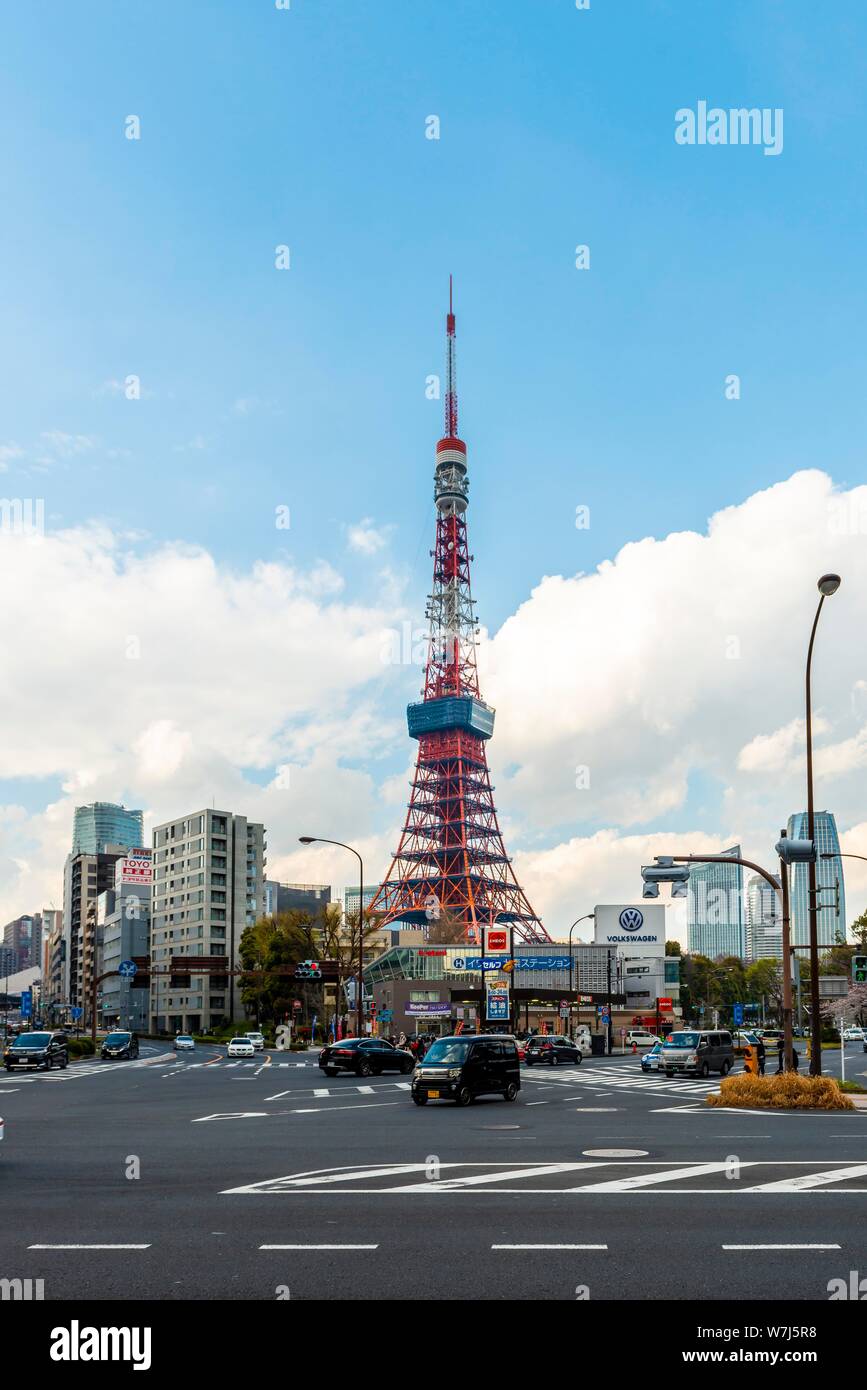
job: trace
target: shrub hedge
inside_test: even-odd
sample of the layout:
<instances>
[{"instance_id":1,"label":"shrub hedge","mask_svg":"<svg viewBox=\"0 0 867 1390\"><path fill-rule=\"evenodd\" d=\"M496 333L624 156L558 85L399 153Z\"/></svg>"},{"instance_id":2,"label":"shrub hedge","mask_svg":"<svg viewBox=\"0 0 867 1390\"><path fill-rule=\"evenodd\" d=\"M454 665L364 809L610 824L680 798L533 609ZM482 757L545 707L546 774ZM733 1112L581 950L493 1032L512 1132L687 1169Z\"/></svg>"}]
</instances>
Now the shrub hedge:
<instances>
[{"instance_id":1,"label":"shrub hedge","mask_svg":"<svg viewBox=\"0 0 867 1390\"><path fill-rule=\"evenodd\" d=\"M855 1108L833 1078L802 1076L795 1073L761 1076L746 1073L726 1078L721 1081L719 1094L708 1094L707 1101L709 1105L731 1107L836 1110L850 1110Z\"/></svg>"}]
</instances>

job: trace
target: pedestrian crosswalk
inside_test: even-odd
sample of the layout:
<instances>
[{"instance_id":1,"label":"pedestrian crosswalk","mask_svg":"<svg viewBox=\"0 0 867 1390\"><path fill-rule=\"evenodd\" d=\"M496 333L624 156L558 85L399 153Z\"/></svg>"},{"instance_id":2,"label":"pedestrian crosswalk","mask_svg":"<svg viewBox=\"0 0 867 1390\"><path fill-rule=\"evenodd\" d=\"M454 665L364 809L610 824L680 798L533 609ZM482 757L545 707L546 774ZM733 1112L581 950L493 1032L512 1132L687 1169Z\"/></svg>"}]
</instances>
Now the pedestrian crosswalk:
<instances>
[{"instance_id":1,"label":"pedestrian crosswalk","mask_svg":"<svg viewBox=\"0 0 867 1390\"><path fill-rule=\"evenodd\" d=\"M592 1092L608 1091L612 1093L625 1090L685 1099L703 1100L710 1091L719 1089L719 1078L666 1077L664 1073L654 1072L645 1074L633 1063L612 1063L595 1065L584 1063L578 1066L562 1067L529 1072L522 1070L522 1084L547 1087L551 1086L572 1088L585 1087Z\"/></svg>"},{"instance_id":2,"label":"pedestrian crosswalk","mask_svg":"<svg viewBox=\"0 0 867 1390\"><path fill-rule=\"evenodd\" d=\"M433 1196L440 1200L465 1194L578 1196L582 1197L676 1195L808 1196L815 1193L849 1196L867 1194L867 1164L842 1161L769 1159L741 1160L728 1157L705 1161L581 1159L570 1161L443 1162L433 1161L345 1166L298 1173L224 1190L223 1195L289 1195L342 1193L369 1196Z\"/></svg>"}]
</instances>

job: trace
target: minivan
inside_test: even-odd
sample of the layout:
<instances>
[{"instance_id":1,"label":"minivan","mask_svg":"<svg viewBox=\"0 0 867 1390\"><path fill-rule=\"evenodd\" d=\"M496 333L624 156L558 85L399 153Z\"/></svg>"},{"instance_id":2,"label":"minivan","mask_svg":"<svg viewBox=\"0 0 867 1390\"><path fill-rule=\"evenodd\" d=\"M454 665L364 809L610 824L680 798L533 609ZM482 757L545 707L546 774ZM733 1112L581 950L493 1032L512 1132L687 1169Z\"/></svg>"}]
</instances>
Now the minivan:
<instances>
[{"instance_id":1,"label":"minivan","mask_svg":"<svg viewBox=\"0 0 867 1390\"><path fill-rule=\"evenodd\" d=\"M506 1035L449 1036L435 1040L413 1074L412 1099L416 1105L424 1105L430 1100L451 1100L460 1106L467 1106L479 1095L500 1093L506 1101L515 1101L520 1089L520 1070L517 1046L514 1038Z\"/></svg>"},{"instance_id":2,"label":"minivan","mask_svg":"<svg viewBox=\"0 0 867 1390\"><path fill-rule=\"evenodd\" d=\"M61 1032L31 1031L22 1033L5 1049L4 1062L7 1071L11 1071L15 1066L34 1066L50 1070L56 1065L64 1070L68 1064L68 1051L66 1034Z\"/></svg>"},{"instance_id":3,"label":"minivan","mask_svg":"<svg viewBox=\"0 0 867 1390\"><path fill-rule=\"evenodd\" d=\"M731 1033L727 1031L682 1030L674 1032L663 1041L662 1064L667 1078L679 1074L695 1074L706 1078L712 1070L725 1077L734 1063L734 1048Z\"/></svg>"}]
</instances>

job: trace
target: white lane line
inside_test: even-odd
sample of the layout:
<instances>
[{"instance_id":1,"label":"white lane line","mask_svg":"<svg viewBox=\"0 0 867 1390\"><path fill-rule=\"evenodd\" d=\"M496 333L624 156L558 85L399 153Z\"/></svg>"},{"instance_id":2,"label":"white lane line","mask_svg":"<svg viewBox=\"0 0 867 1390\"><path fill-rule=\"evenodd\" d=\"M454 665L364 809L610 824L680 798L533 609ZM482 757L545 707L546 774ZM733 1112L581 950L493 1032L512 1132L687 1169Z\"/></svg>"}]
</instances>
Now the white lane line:
<instances>
[{"instance_id":1,"label":"white lane line","mask_svg":"<svg viewBox=\"0 0 867 1390\"><path fill-rule=\"evenodd\" d=\"M80 1243L76 1244L32 1244L27 1247L28 1250L53 1251L81 1251L85 1250L104 1251L120 1251L143 1250L151 1248L151 1244L131 1244Z\"/></svg>"},{"instance_id":2,"label":"white lane line","mask_svg":"<svg viewBox=\"0 0 867 1390\"><path fill-rule=\"evenodd\" d=\"M588 1191L603 1192L625 1192L669 1181L683 1180L708 1174L726 1171L730 1166L727 1161L698 1164L666 1170L662 1172L653 1172L632 1177L612 1180L605 1182L592 1184L588 1187L580 1187L565 1190L572 1192ZM756 1166L753 1161L740 1161L740 1167Z\"/></svg>"},{"instance_id":3,"label":"white lane line","mask_svg":"<svg viewBox=\"0 0 867 1390\"><path fill-rule=\"evenodd\" d=\"M617 1113L617 1107L585 1107L576 1107L576 1113Z\"/></svg>"},{"instance_id":4,"label":"white lane line","mask_svg":"<svg viewBox=\"0 0 867 1390\"><path fill-rule=\"evenodd\" d=\"M604 1251L609 1249L608 1244L589 1244L585 1243L579 1244L519 1244L495 1244L491 1246L491 1250L510 1251L587 1251L597 1250Z\"/></svg>"},{"instance_id":5,"label":"white lane line","mask_svg":"<svg viewBox=\"0 0 867 1390\"><path fill-rule=\"evenodd\" d=\"M398 1089L405 1090L411 1090L411 1083L403 1082L394 1083Z\"/></svg>"},{"instance_id":6,"label":"white lane line","mask_svg":"<svg viewBox=\"0 0 867 1390\"><path fill-rule=\"evenodd\" d=\"M546 1100L531 1102L526 1103L528 1107L531 1106L535 1106L550 1103L550 1102Z\"/></svg>"},{"instance_id":7,"label":"white lane line","mask_svg":"<svg viewBox=\"0 0 867 1390\"><path fill-rule=\"evenodd\" d=\"M823 1187L850 1177L861 1177L867 1174L867 1164L858 1164L841 1168L822 1171L759 1185L744 1189L748 1192L801 1191Z\"/></svg>"},{"instance_id":8,"label":"white lane line","mask_svg":"<svg viewBox=\"0 0 867 1390\"><path fill-rule=\"evenodd\" d=\"M378 1244L265 1244L258 1246L259 1250L294 1251L373 1251L379 1248Z\"/></svg>"},{"instance_id":9,"label":"white lane line","mask_svg":"<svg viewBox=\"0 0 867 1390\"><path fill-rule=\"evenodd\" d=\"M793 1251L820 1250L840 1250L842 1245L833 1243L823 1244L818 1243L804 1244L776 1244L764 1243L762 1244L723 1244L721 1248L728 1251L743 1251L766 1250Z\"/></svg>"}]
</instances>

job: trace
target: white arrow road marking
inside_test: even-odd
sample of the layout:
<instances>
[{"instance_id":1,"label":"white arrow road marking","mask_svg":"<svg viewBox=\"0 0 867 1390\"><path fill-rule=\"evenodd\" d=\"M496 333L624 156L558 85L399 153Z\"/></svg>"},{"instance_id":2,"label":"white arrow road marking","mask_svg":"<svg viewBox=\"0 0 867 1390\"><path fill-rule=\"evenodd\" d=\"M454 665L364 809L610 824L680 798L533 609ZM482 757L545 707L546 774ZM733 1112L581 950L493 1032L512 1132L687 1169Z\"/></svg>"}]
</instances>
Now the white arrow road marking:
<instances>
[{"instance_id":1,"label":"white arrow road marking","mask_svg":"<svg viewBox=\"0 0 867 1390\"><path fill-rule=\"evenodd\" d=\"M701 1176L712 1173L725 1171L730 1165L728 1161L699 1164L631 1177L593 1184L589 1186L566 1189L571 1192L624 1192L646 1187L663 1182ZM739 1161L739 1167L754 1166L754 1161Z\"/></svg>"},{"instance_id":2,"label":"white arrow road marking","mask_svg":"<svg viewBox=\"0 0 867 1390\"><path fill-rule=\"evenodd\" d=\"M192 1122L196 1123L201 1122L224 1119L236 1119L256 1117L267 1117L269 1112L231 1112L227 1113L217 1113L201 1117L196 1117Z\"/></svg>"},{"instance_id":3,"label":"white arrow road marking","mask_svg":"<svg viewBox=\"0 0 867 1390\"><path fill-rule=\"evenodd\" d=\"M867 1174L867 1164L859 1164L841 1168L828 1170L759 1185L745 1189L749 1192L766 1192L773 1191L788 1192L809 1190L825 1186L849 1178L861 1177Z\"/></svg>"}]
</instances>

